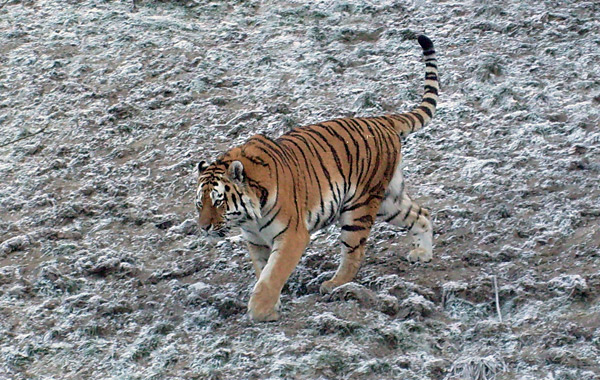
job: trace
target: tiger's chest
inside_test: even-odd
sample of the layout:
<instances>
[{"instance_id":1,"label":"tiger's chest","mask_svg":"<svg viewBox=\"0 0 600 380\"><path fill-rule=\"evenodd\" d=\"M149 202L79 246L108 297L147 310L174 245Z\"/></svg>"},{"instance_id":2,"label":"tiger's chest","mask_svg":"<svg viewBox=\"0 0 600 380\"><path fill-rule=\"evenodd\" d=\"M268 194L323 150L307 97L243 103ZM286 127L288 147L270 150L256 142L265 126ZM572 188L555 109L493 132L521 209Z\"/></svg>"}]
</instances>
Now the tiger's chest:
<instances>
[{"instance_id":1,"label":"tiger's chest","mask_svg":"<svg viewBox=\"0 0 600 380\"><path fill-rule=\"evenodd\" d=\"M281 218L281 211L277 212L276 209L261 217L261 218L250 221L241 226L242 234L245 240L255 245L273 247L275 239L290 228L289 219L287 222Z\"/></svg>"}]
</instances>

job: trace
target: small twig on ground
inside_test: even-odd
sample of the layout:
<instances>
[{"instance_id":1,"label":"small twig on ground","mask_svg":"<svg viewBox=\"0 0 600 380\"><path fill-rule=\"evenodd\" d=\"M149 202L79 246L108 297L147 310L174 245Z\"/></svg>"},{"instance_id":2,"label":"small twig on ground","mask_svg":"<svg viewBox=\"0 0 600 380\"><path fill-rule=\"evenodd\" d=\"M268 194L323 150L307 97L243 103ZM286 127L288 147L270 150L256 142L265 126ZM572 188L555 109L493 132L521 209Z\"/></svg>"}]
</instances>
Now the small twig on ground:
<instances>
[{"instance_id":1,"label":"small twig on ground","mask_svg":"<svg viewBox=\"0 0 600 380\"><path fill-rule=\"evenodd\" d=\"M497 282L497 278L494 274L493 278L495 295L495 300L498 317L501 324L503 321L501 312L500 307L498 289Z\"/></svg>"},{"instance_id":2,"label":"small twig on ground","mask_svg":"<svg viewBox=\"0 0 600 380\"><path fill-rule=\"evenodd\" d=\"M33 133L29 134L8 142L6 143L0 144L0 148L5 147L12 144L25 139L36 135L44 132L49 126L50 125L46 125L46 126Z\"/></svg>"}]
</instances>

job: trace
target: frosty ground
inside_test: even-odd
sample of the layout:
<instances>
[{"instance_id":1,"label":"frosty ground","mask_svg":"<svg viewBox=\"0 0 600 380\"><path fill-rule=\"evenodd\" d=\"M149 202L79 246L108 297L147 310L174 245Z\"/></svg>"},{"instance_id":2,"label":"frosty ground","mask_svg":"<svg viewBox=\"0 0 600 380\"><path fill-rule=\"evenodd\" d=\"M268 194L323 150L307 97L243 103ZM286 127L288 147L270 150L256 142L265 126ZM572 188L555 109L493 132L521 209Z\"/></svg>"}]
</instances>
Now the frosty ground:
<instances>
[{"instance_id":1,"label":"frosty ground","mask_svg":"<svg viewBox=\"0 0 600 380\"><path fill-rule=\"evenodd\" d=\"M309 3L298 1L138 1L135 8L127 1L7 1L0 3L0 367L0 379L503 379L600 379L600 180L600 4L593 1L328 1ZM255 280L246 250L235 234L215 246L198 235L193 204L196 161L209 158L259 132L275 137L293 127L343 116L370 115L409 110L421 99L424 69L415 35L428 34L437 47L443 89L438 112L431 126L407 139L403 148L406 178L411 194L432 212L435 228L434 260L426 264L410 264L405 258L410 244L400 231L377 224L369 241L367 258L355 281L329 296L318 295L319 284L331 276L338 260L338 228L318 232L284 290L282 320L267 324L251 324L246 317L246 303Z\"/></svg>"}]
</instances>

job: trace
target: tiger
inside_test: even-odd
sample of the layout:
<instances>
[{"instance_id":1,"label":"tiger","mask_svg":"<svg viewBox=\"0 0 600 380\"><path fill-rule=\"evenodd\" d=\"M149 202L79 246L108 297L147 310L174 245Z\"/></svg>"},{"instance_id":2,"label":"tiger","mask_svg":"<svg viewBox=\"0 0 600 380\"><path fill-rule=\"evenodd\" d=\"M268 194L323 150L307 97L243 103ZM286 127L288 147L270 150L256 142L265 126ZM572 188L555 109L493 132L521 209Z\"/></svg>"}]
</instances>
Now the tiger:
<instances>
[{"instance_id":1,"label":"tiger","mask_svg":"<svg viewBox=\"0 0 600 380\"><path fill-rule=\"evenodd\" d=\"M240 227L247 246L257 280L250 295L248 313L253 321L276 321L280 315L280 295L284 285L299 262L309 242L311 234L337 221L341 226L341 260L333 277L320 285L320 294L327 294L355 277L364 258L366 241L377 217L408 232L412 239L412 248L408 254L408 260L426 262L432 260L433 230L430 212L411 199L407 192L401 166L401 139L427 125L436 113L439 92L438 67L433 42L421 34L418 38L425 64L425 85L421 103L409 112L373 117L346 117L295 128L275 139L260 134L252 136L246 142L223 153L214 162L200 161L197 166L198 174L195 202L199 228L207 237L224 238L231 227Z\"/></svg>"}]
</instances>

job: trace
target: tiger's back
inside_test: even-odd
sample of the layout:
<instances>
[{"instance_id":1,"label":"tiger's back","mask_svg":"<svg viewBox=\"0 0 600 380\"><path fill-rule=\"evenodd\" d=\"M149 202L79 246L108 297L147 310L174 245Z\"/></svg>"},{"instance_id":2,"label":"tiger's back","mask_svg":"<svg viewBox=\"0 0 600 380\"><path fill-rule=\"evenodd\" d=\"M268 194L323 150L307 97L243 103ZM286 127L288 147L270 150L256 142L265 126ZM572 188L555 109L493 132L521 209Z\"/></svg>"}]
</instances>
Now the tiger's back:
<instances>
[{"instance_id":1,"label":"tiger's back","mask_svg":"<svg viewBox=\"0 0 600 380\"><path fill-rule=\"evenodd\" d=\"M250 314L256 320L272 320L278 318L277 304L281 289L299 260L309 240L309 234L339 220L341 227L342 259L339 267L332 279L323 283L320 290L324 293L353 279L361 264L366 241L376 217L407 229L413 238L413 248L409 254L410 259L428 261L432 255L432 229L428 212L410 199L406 192L400 167L401 155L401 137L421 128L429 122L435 113L439 88L437 67L433 45L427 37L419 36L419 42L423 49L426 64L425 91L421 104L409 113L366 118L343 118L294 129L275 140L259 135L252 137L244 144L225 153L212 164L201 163L196 205L200 212L199 223L202 228L221 235L230 226L240 226L247 242L258 280L249 303Z\"/></svg>"}]
</instances>

